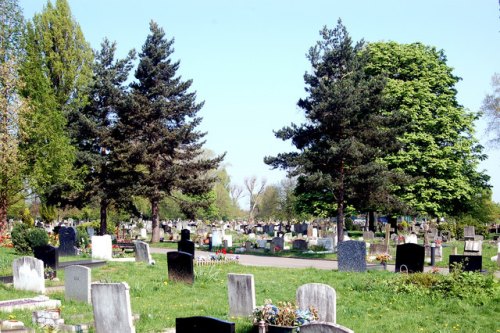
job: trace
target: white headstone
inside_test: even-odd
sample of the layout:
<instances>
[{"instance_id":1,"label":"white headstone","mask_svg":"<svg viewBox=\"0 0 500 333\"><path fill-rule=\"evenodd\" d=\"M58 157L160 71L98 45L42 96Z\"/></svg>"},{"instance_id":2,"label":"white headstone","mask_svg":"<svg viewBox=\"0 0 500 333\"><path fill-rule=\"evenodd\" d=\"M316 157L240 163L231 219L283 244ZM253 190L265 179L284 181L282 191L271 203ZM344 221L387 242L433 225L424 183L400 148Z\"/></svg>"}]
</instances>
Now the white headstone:
<instances>
[{"instance_id":1,"label":"white headstone","mask_svg":"<svg viewBox=\"0 0 500 333\"><path fill-rule=\"evenodd\" d=\"M140 236L142 239L146 239L147 237L147 230L145 228L141 228L140 231Z\"/></svg>"},{"instance_id":2,"label":"white headstone","mask_svg":"<svg viewBox=\"0 0 500 333\"><path fill-rule=\"evenodd\" d=\"M413 234L412 234L405 236L405 243L409 243L418 244L418 242L417 235Z\"/></svg>"},{"instance_id":3,"label":"white headstone","mask_svg":"<svg viewBox=\"0 0 500 333\"><path fill-rule=\"evenodd\" d=\"M70 299L88 303L91 303L91 269L87 267L79 265L72 265L65 268L65 295L66 299Z\"/></svg>"},{"instance_id":4,"label":"white headstone","mask_svg":"<svg viewBox=\"0 0 500 333\"><path fill-rule=\"evenodd\" d=\"M32 291L41 293L45 293L44 265L42 260L37 259L33 257L26 256L14 260L12 264L13 278L13 283L14 289Z\"/></svg>"},{"instance_id":5,"label":"white headstone","mask_svg":"<svg viewBox=\"0 0 500 333\"><path fill-rule=\"evenodd\" d=\"M141 241L135 241L135 261L138 262L146 262L149 264L153 264L155 263L153 259L151 257L149 246L150 245L145 242Z\"/></svg>"},{"instance_id":6,"label":"white headstone","mask_svg":"<svg viewBox=\"0 0 500 333\"><path fill-rule=\"evenodd\" d=\"M317 228L313 228L312 233L312 237L318 237L318 230Z\"/></svg>"},{"instance_id":7,"label":"white headstone","mask_svg":"<svg viewBox=\"0 0 500 333\"><path fill-rule=\"evenodd\" d=\"M91 295L94 317L95 332L98 333L135 333L135 328L133 325L130 301L129 287L127 283L94 283L91 287Z\"/></svg>"},{"instance_id":8,"label":"white headstone","mask_svg":"<svg viewBox=\"0 0 500 333\"><path fill-rule=\"evenodd\" d=\"M301 286L297 289L296 298L299 309L306 310L311 306L315 307L318 311L319 320L329 322L336 323L336 290L326 284L314 283L310 283Z\"/></svg>"},{"instance_id":9,"label":"white headstone","mask_svg":"<svg viewBox=\"0 0 500 333\"><path fill-rule=\"evenodd\" d=\"M229 306L230 316L240 317L239 316L245 317L251 316L256 306L255 301L255 295L254 276L251 274L234 274L230 273L228 276L228 290Z\"/></svg>"},{"instance_id":10,"label":"white headstone","mask_svg":"<svg viewBox=\"0 0 500 333\"><path fill-rule=\"evenodd\" d=\"M227 247L231 247L233 246L232 235L225 235L224 237L223 235L223 240L227 242Z\"/></svg>"},{"instance_id":11,"label":"white headstone","mask_svg":"<svg viewBox=\"0 0 500 333\"><path fill-rule=\"evenodd\" d=\"M222 244L222 236L220 231L218 230L214 230L212 233L212 246L214 247L221 246Z\"/></svg>"},{"instance_id":12,"label":"white headstone","mask_svg":"<svg viewBox=\"0 0 500 333\"><path fill-rule=\"evenodd\" d=\"M317 245L325 247L326 251L334 251L335 244L333 238L318 238Z\"/></svg>"},{"instance_id":13,"label":"white headstone","mask_svg":"<svg viewBox=\"0 0 500 333\"><path fill-rule=\"evenodd\" d=\"M104 235L102 236L94 236L91 238L92 246L92 259L112 260L112 241L110 235Z\"/></svg>"}]
</instances>

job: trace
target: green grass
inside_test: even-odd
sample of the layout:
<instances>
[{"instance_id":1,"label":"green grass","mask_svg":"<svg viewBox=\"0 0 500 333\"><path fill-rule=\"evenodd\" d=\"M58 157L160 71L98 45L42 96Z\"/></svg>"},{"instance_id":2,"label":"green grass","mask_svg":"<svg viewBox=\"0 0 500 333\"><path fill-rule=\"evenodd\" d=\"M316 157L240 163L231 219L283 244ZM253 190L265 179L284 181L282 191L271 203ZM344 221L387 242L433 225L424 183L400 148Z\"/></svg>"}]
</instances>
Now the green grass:
<instances>
[{"instance_id":1,"label":"green grass","mask_svg":"<svg viewBox=\"0 0 500 333\"><path fill-rule=\"evenodd\" d=\"M157 261L155 266L131 262L111 262L102 267L92 269L92 280L104 282L128 282L130 289L132 312L140 315L140 319L135 323L137 332L160 332L166 328L175 326L175 318L198 315L206 315L236 322L237 333L249 333L252 327L250 318L228 318L227 273L242 273L253 274L255 278L256 298L257 304L262 304L266 298L276 302L294 300L296 288L303 284L314 282L327 284L335 288L337 295L337 322L358 332L431 332L440 333L463 332L500 332L500 323L495 319L500 310L500 292L497 280L494 294L488 296L473 294L468 297L446 297L409 287L410 292L397 292L394 287L401 284L401 275L383 271L371 271L364 274L348 273L311 269L288 269L252 267L235 264L195 267L196 275L195 284L191 286L167 281L166 255L159 254L152 257ZM59 292L49 296L62 301L62 315L66 322L72 324L88 323L92 321L92 307L82 303L65 301L63 293ZM0 283L0 300L25 297L34 295L33 293L17 291ZM31 327L31 311L15 311L14 316ZM11 249L0 249L0 257L10 262L15 256ZM58 276L63 284L64 272L59 270ZM0 319L8 319L8 314L0 313Z\"/></svg>"}]
</instances>

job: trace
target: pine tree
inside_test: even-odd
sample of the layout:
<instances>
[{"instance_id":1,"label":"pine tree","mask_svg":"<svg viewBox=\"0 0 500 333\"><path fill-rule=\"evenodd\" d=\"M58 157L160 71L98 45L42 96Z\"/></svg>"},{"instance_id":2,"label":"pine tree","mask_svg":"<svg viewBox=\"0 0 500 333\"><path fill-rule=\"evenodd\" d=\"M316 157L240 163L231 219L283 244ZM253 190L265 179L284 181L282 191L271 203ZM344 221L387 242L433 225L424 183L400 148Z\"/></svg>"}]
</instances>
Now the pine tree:
<instances>
[{"instance_id":1,"label":"pine tree","mask_svg":"<svg viewBox=\"0 0 500 333\"><path fill-rule=\"evenodd\" d=\"M173 195L175 190L179 190L185 195L197 195L208 192L212 187L214 178L207 175L207 171L217 168L223 157L209 158L201 158L203 142L201 141L205 134L196 130L201 121L197 114L204 104L195 102L196 94L188 91L192 83L191 79L183 82L176 74L180 62L172 62L171 57L174 51L172 46L174 41L166 39L164 31L155 22L151 22L149 34L139 56L140 61L135 74L137 81L131 85L131 103L119 113L119 122L117 130L117 138L125 144L116 151L125 166L141 174L137 189L138 193L148 198L151 204L153 229L152 242L159 242L159 204L162 198Z\"/></svg>"},{"instance_id":2,"label":"pine tree","mask_svg":"<svg viewBox=\"0 0 500 333\"><path fill-rule=\"evenodd\" d=\"M343 240L344 216L347 205L355 196L355 186L360 180L360 176L370 166L377 165L380 137L376 135L380 120L379 113L381 94L384 84L381 78L367 76L364 70L364 59L360 54L363 48L362 41L354 45L346 29L339 20L336 28L332 30L325 28L320 32L322 39L309 51L308 56L314 73L304 75L308 97L300 100L297 105L305 111L307 122L299 126L293 124L276 132L276 136L283 140L291 140L300 152L283 153L275 157L266 157L265 162L273 166L288 169L290 176L299 176L299 185L310 183L326 197L333 197L336 205L338 237L339 242Z\"/></svg>"},{"instance_id":3,"label":"pine tree","mask_svg":"<svg viewBox=\"0 0 500 333\"><path fill-rule=\"evenodd\" d=\"M87 167L88 172L85 177L83 192L79 194L80 205L97 198L100 206L100 233L105 235L107 227L107 211L110 204L119 203L129 197L121 194L128 188L125 175L121 173L114 158L115 154L113 148L116 144L113 139L112 133L116 124L117 111L125 102L127 93L125 84L132 66L132 61L135 57L135 52L131 50L124 60L115 60L116 44L106 39L102 42L100 51L95 52L93 70L94 74L92 87L90 87L89 102L76 116L78 116L74 124L76 130L76 141L78 142L77 165L83 167Z\"/></svg>"}]
</instances>

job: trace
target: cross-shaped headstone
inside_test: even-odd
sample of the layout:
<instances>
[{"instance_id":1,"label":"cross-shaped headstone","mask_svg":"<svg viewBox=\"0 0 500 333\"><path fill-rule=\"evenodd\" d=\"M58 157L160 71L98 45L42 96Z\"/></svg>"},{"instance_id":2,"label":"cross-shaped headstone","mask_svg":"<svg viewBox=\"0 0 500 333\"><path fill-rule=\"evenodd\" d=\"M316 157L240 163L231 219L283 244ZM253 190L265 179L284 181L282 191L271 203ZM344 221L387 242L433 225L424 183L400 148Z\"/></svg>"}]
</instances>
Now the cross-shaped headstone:
<instances>
[{"instance_id":1,"label":"cross-shaped headstone","mask_svg":"<svg viewBox=\"0 0 500 333\"><path fill-rule=\"evenodd\" d=\"M389 223L386 223L385 226L385 244L388 248L389 245L390 233L391 232L395 231L393 227L392 229Z\"/></svg>"}]
</instances>

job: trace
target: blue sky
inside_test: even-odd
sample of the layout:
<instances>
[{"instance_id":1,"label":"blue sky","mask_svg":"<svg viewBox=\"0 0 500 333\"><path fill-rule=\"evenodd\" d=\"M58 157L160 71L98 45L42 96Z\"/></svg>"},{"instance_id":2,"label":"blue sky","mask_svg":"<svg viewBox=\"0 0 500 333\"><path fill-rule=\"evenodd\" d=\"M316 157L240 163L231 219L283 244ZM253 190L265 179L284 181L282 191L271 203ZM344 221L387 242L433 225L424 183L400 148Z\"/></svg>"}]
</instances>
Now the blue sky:
<instances>
[{"instance_id":1,"label":"blue sky","mask_svg":"<svg viewBox=\"0 0 500 333\"><path fill-rule=\"evenodd\" d=\"M132 47L139 51L148 33L150 19L164 28L168 38L175 38L173 59L181 61L179 73L184 79L193 79L192 89L197 91L198 101L206 101L200 115L204 118L200 129L208 132L206 147L217 153L227 152L225 163L233 183L242 185L244 178L254 176L267 179L268 184L277 183L285 177L284 171L271 170L263 161L263 157L294 149L291 145L275 138L273 132L293 122L301 123L302 112L296 105L298 99L305 96L303 74L310 69L305 54L319 38L318 31L325 25L333 28L340 17L354 40L377 41L394 41L402 43L421 42L444 50L450 66L454 68L454 74L463 79L457 86L459 102L471 111L478 111L485 94L491 91L490 82L493 73L500 72L500 14L498 0L422 0L418 1L396 0L352 0L348 1L326 0L187 0L181 1L159 0L69 0L73 15L93 48L97 49L105 36L117 42L119 55L123 57ZM485 146L489 159L481 164L480 169L486 169L491 178L494 200L500 203L500 151L488 146L484 119L477 122L477 136ZM46 0L19 0L27 19L43 9Z\"/></svg>"}]
</instances>

